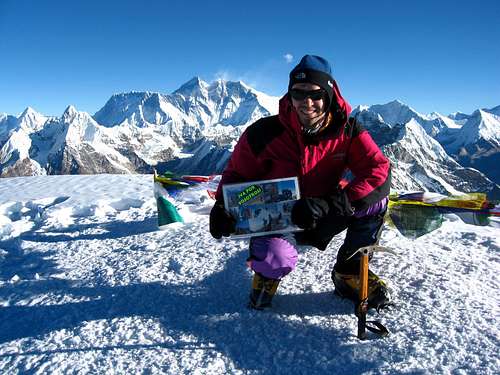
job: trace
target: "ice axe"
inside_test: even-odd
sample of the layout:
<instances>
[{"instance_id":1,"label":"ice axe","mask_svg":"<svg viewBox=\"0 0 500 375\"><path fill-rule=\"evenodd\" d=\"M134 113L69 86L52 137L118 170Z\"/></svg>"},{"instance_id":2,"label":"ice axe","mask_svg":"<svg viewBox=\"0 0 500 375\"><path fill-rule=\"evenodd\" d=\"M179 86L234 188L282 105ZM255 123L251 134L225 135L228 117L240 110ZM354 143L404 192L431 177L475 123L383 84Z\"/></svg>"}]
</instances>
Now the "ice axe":
<instances>
[{"instance_id":1,"label":"ice axe","mask_svg":"<svg viewBox=\"0 0 500 375\"><path fill-rule=\"evenodd\" d=\"M359 303L355 307L355 314L358 318L358 330L357 335L358 339L363 340L367 339L366 329L382 337L386 336L390 333L385 326L378 321L367 321L366 319L368 308L368 284L369 256L375 252L387 252L397 256L398 254L389 248L378 245L371 245L369 246L361 247L346 260L348 260L355 256L356 254L361 253L360 266L360 273L359 278L360 282L359 291Z\"/></svg>"}]
</instances>

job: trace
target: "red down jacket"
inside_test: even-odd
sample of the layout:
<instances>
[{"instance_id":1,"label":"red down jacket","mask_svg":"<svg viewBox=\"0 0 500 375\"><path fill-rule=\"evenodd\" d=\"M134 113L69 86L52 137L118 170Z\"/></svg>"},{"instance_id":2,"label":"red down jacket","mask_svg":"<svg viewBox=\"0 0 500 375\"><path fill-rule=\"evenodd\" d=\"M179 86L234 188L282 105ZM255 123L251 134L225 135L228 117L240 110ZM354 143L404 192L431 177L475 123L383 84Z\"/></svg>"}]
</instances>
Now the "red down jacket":
<instances>
[{"instance_id":1,"label":"red down jacket","mask_svg":"<svg viewBox=\"0 0 500 375\"><path fill-rule=\"evenodd\" d=\"M353 118L348 119L351 107L344 100L335 85L336 103L332 103L333 122L315 138L306 139L302 133L298 118L287 94L280 100L279 115L263 118L248 127L240 138L222 175L216 198L222 200L222 184L298 176L302 197L317 197L326 196L336 191L346 171L350 170L352 178L345 188L352 205L357 209L363 209L387 196L390 188L390 163L365 129Z\"/></svg>"}]
</instances>

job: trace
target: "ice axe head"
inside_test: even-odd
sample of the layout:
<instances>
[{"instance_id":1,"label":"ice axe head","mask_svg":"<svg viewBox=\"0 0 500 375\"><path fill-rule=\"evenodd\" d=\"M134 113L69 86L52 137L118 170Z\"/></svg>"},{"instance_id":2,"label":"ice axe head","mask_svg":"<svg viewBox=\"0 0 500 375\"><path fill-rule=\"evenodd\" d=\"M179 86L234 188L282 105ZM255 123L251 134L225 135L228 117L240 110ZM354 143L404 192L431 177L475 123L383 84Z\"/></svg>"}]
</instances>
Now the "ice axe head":
<instances>
[{"instance_id":1,"label":"ice axe head","mask_svg":"<svg viewBox=\"0 0 500 375\"><path fill-rule=\"evenodd\" d=\"M368 245L370 246L365 246L360 248L356 251L348 258L346 260L353 258L356 254L361 253L362 256L369 256L369 255L374 253L375 252L385 252L398 256L400 255L393 250L393 249L386 247L378 245Z\"/></svg>"}]
</instances>

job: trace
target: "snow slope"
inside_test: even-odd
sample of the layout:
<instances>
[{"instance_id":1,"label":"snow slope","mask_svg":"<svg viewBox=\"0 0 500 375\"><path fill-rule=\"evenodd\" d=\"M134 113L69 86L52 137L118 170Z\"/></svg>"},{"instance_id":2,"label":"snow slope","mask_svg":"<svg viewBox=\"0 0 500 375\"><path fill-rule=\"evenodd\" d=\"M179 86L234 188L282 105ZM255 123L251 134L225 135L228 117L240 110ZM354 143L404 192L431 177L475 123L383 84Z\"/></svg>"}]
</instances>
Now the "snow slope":
<instances>
[{"instance_id":1,"label":"snow slope","mask_svg":"<svg viewBox=\"0 0 500 375\"><path fill-rule=\"evenodd\" d=\"M395 249L401 256L377 255L371 267L389 280L398 307L379 317L393 333L386 338L361 342L356 337L356 321L351 303L334 296L330 276L336 250L342 242L342 236L337 236L325 252L303 246L297 269L282 281L272 311L259 312L245 308L252 274L245 267L247 241L213 240L207 230L209 211L212 203L202 185L178 197L178 204L187 223L170 225L165 231L157 231L151 175L78 175L25 177L0 179L0 372L5 374L26 373L46 373L261 374L497 374L500 367L498 349L500 342L498 301L500 230L495 226L479 227L465 224L450 215L441 228L416 240L408 240L389 227L384 233L380 243Z\"/></svg>"}]
</instances>

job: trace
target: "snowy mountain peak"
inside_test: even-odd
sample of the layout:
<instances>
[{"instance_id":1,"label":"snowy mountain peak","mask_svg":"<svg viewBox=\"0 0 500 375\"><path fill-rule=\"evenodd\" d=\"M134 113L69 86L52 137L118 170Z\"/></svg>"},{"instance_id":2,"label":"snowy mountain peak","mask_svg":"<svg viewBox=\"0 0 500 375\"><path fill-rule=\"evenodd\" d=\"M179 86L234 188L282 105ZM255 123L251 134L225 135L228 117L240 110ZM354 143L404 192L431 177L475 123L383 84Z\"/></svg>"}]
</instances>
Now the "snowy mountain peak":
<instances>
[{"instance_id":1,"label":"snowy mountain peak","mask_svg":"<svg viewBox=\"0 0 500 375\"><path fill-rule=\"evenodd\" d=\"M456 133L455 131L461 128L465 121L452 117L447 117L435 112L428 115L421 114L416 111L407 105L398 100L394 100L388 103L379 105L373 105L369 107L361 106L355 108L352 115L358 117L369 128L373 128L373 125L380 127L381 124L391 127L401 124L405 124L414 119L420 124L429 135L447 143L451 142L450 137L454 137Z\"/></svg>"},{"instance_id":2,"label":"snowy mountain peak","mask_svg":"<svg viewBox=\"0 0 500 375\"><path fill-rule=\"evenodd\" d=\"M107 127L112 127L126 122L138 126L143 126L147 122L144 116L144 112L156 112L156 109L149 109L145 111L145 107L149 108L154 107L158 108L159 106L161 94L148 92L137 92L133 91L128 93L114 94L99 111L94 114L93 118L100 124Z\"/></svg>"},{"instance_id":3,"label":"snowy mountain peak","mask_svg":"<svg viewBox=\"0 0 500 375\"><path fill-rule=\"evenodd\" d=\"M432 112L428 117L428 121L429 121L435 125L445 125L443 126L438 126L441 130L446 128L451 129L457 129L461 128L462 124L461 125L460 121L456 121L449 117L440 114L436 112Z\"/></svg>"},{"instance_id":4,"label":"snowy mountain peak","mask_svg":"<svg viewBox=\"0 0 500 375\"><path fill-rule=\"evenodd\" d=\"M409 106L408 106L404 103L398 99L395 99L385 104L386 106L401 107L408 107L409 109Z\"/></svg>"},{"instance_id":5,"label":"snowy mountain peak","mask_svg":"<svg viewBox=\"0 0 500 375\"><path fill-rule=\"evenodd\" d=\"M196 76L191 79L182 85L179 89L175 90L172 94L173 95L177 94L185 96L195 95L202 92L206 92L209 86L209 84L201 79L200 77Z\"/></svg>"},{"instance_id":6,"label":"snowy mountain peak","mask_svg":"<svg viewBox=\"0 0 500 375\"><path fill-rule=\"evenodd\" d=\"M383 146L382 150L391 161L395 167L393 171L392 188L402 190L426 190L443 193L459 194L460 191L494 191L495 185L477 170L463 168L447 154L442 145L429 135L416 119L412 119L404 125L399 124L393 127L392 131L399 131L395 135L394 142Z\"/></svg>"},{"instance_id":7,"label":"snowy mountain peak","mask_svg":"<svg viewBox=\"0 0 500 375\"><path fill-rule=\"evenodd\" d=\"M65 110L62 116L62 120L65 122L71 122L78 114L79 113L73 105L69 105Z\"/></svg>"},{"instance_id":8,"label":"snowy mountain peak","mask_svg":"<svg viewBox=\"0 0 500 375\"><path fill-rule=\"evenodd\" d=\"M91 143L100 141L100 135L103 129L87 112L79 112L74 107L70 107L65 113L61 119L62 123L66 129L65 139L65 143L79 146L83 142Z\"/></svg>"},{"instance_id":9,"label":"snowy mountain peak","mask_svg":"<svg viewBox=\"0 0 500 375\"><path fill-rule=\"evenodd\" d=\"M437 138L443 145L447 153L451 155L464 166L469 166L485 173L488 178L495 182L500 181L500 171L498 167L500 152L500 117L486 110L477 110L470 115L455 116L454 121L462 126L455 129L450 129L441 136Z\"/></svg>"},{"instance_id":10,"label":"snowy mountain peak","mask_svg":"<svg viewBox=\"0 0 500 375\"><path fill-rule=\"evenodd\" d=\"M142 100L149 95L149 91L128 91L130 92L117 93L112 95L108 102L111 101L117 102L120 101Z\"/></svg>"},{"instance_id":11,"label":"snowy mountain peak","mask_svg":"<svg viewBox=\"0 0 500 375\"><path fill-rule=\"evenodd\" d=\"M31 107L27 107L23 112L18 119L18 126L25 131L29 133L41 129L48 118L36 111Z\"/></svg>"},{"instance_id":12,"label":"snowy mountain peak","mask_svg":"<svg viewBox=\"0 0 500 375\"><path fill-rule=\"evenodd\" d=\"M277 113L278 107L278 98L273 98L254 90L247 85L240 81L227 81L223 79L218 79L210 83L207 83L196 77L183 85L171 95L168 97L170 101L184 112L185 116L195 120L195 123L204 131L213 126L219 124L223 125L240 126L247 125L259 118L267 115Z\"/></svg>"},{"instance_id":13,"label":"snowy mountain peak","mask_svg":"<svg viewBox=\"0 0 500 375\"><path fill-rule=\"evenodd\" d=\"M258 91L256 90L244 82L240 80L239 80L235 82L237 83L244 88L250 91Z\"/></svg>"},{"instance_id":14,"label":"snowy mountain peak","mask_svg":"<svg viewBox=\"0 0 500 375\"><path fill-rule=\"evenodd\" d=\"M397 141L404 139L411 139L413 143L420 144L424 139L427 140L427 138L432 139L425 131L425 130L422 126L416 119L413 118L405 124L398 125L399 129L399 133L395 140Z\"/></svg>"},{"instance_id":15,"label":"snowy mountain peak","mask_svg":"<svg viewBox=\"0 0 500 375\"><path fill-rule=\"evenodd\" d=\"M231 83L220 78L214 81L209 85L208 90L210 96L216 96L218 97L227 95L227 86L231 84Z\"/></svg>"},{"instance_id":16,"label":"snowy mountain peak","mask_svg":"<svg viewBox=\"0 0 500 375\"><path fill-rule=\"evenodd\" d=\"M446 116L456 121L464 121L469 119L470 117L470 115L460 112L454 112Z\"/></svg>"},{"instance_id":17,"label":"snowy mountain peak","mask_svg":"<svg viewBox=\"0 0 500 375\"><path fill-rule=\"evenodd\" d=\"M485 109L485 111L491 113L495 115L500 116L500 105L498 106L497 106L493 108L489 109Z\"/></svg>"},{"instance_id":18,"label":"snowy mountain peak","mask_svg":"<svg viewBox=\"0 0 500 375\"><path fill-rule=\"evenodd\" d=\"M354 114L360 112L369 110L369 106L367 105L356 105L352 110L352 114Z\"/></svg>"},{"instance_id":19,"label":"snowy mountain peak","mask_svg":"<svg viewBox=\"0 0 500 375\"><path fill-rule=\"evenodd\" d=\"M40 115L37 111L32 108L33 107L28 106L22 113L19 117L32 116Z\"/></svg>"},{"instance_id":20,"label":"snowy mountain peak","mask_svg":"<svg viewBox=\"0 0 500 375\"><path fill-rule=\"evenodd\" d=\"M398 124L405 124L413 118L422 119L426 119L426 116L420 114L407 105L398 100L393 100L393 101L380 105L372 105L367 109L378 114L382 117L384 122L392 126Z\"/></svg>"},{"instance_id":21,"label":"snowy mountain peak","mask_svg":"<svg viewBox=\"0 0 500 375\"><path fill-rule=\"evenodd\" d=\"M410 111L416 112L406 104L401 101L397 99L396 99L384 104L372 106L371 105L372 109L374 107L379 108L376 106L378 106L382 107L386 109L399 110L403 109L408 110L412 110Z\"/></svg>"},{"instance_id":22,"label":"snowy mountain peak","mask_svg":"<svg viewBox=\"0 0 500 375\"><path fill-rule=\"evenodd\" d=\"M423 135L425 132L421 125L420 124L416 119L412 118L409 122L405 124L405 127L406 129L418 134L419 135Z\"/></svg>"},{"instance_id":23,"label":"snowy mountain peak","mask_svg":"<svg viewBox=\"0 0 500 375\"><path fill-rule=\"evenodd\" d=\"M476 139L479 137L487 141L491 141L495 143L500 147L500 134L499 130L500 120L500 116L494 114L483 110L478 110L472 114L480 118L478 122L470 121L471 125L471 130L473 130L475 125L477 125L477 132ZM464 127L468 128L469 121Z\"/></svg>"},{"instance_id":24,"label":"snowy mountain peak","mask_svg":"<svg viewBox=\"0 0 500 375\"><path fill-rule=\"evenodd\" d=\"M100 127L88 113L77 111L75 107L70 105L66 110L61 118L61 122L66 130L65 138L65 142L69 144L78 145L82 142L93 142L97 137L100 132Z\"/></svg>"}]
</instances>

